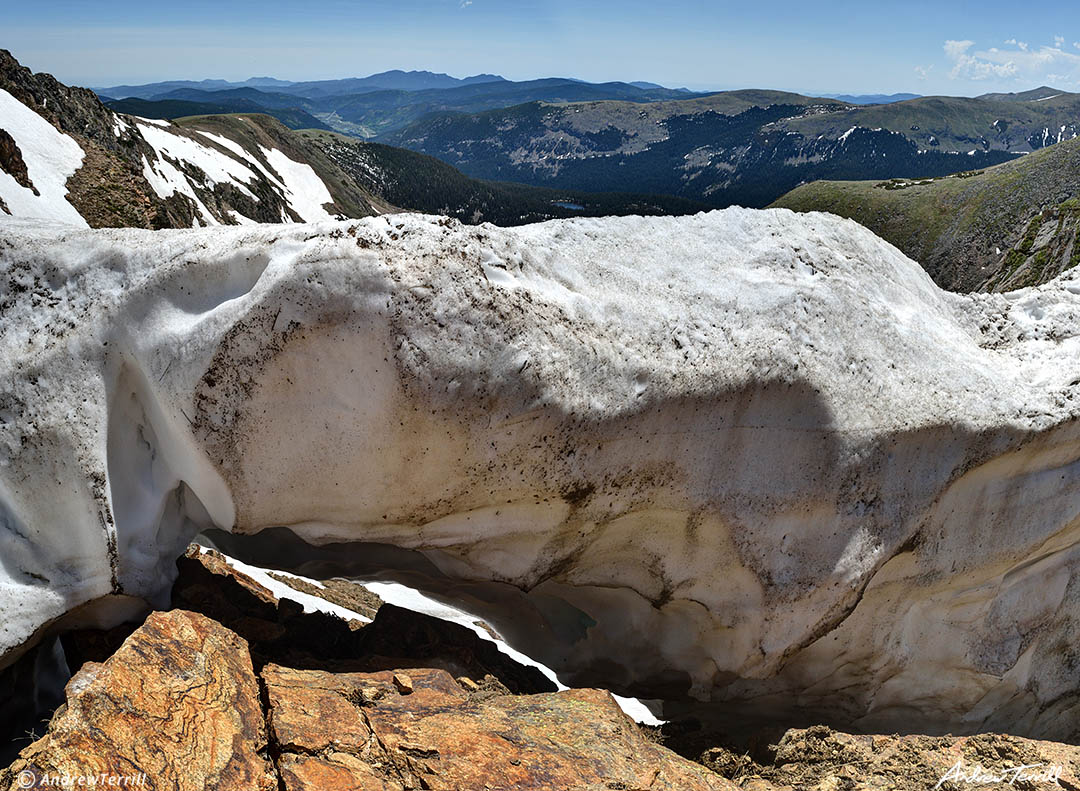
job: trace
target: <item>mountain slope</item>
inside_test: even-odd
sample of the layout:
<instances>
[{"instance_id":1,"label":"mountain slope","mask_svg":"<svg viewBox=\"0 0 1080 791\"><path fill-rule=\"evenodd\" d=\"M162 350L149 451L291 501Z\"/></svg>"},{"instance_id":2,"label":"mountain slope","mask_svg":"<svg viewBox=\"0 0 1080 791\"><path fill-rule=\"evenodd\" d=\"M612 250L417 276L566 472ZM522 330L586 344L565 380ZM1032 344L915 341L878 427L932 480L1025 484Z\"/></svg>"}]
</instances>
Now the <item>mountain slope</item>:
<instances>
[{"instance_id":1,"label":"mountain slope","mask_svg":"<svg viewBox=\"0 0 1080 791\"><path fill-rule=\"evenodd\" d=\"M799 187L775 202L774 206L804 211L825 211L856 220L922 263L939 285L955 290L1005 290L1044 282L1080 262L1080 140L1069 140L996 167L941 179L893 180L882 182L816 182Z\"/></svg>"},{"instance_id":2,"label":"mountain slope","mask_svg":"<svg viewBox=\"0 0 1080 791\"><path fill-rule=\"evenodd\" d=\"M801 183L822 179L856 180L938 176L991 166L1076 136L1080 130L1080 94L1034 95L1032 101L933 97L864 106L773 91L735 91L694 98L645 104L610 101L561 103L537 102L472 114L444 113L428 116L398 131L379 136L380 141L437 156L473 177L516 181L564 189L632 190L676 195L722 207L733 204L763 207Z\"/></svg>"},{"instance_id":3,"label":"mountain slope","mask_svg":"<svg viewBox=\"0 0 1080 791\"><path fill-rule=\"evenodd\" d=\"M219 116L190 128L118 114L103 105L91 90L66 87L47 74L32 74L5 51L0 53L0 216L50 218L97 227L112 226L156 228L253 222L289 222L338 216L360 217L393 209L359 188L317 149L310 149L277 121L266 116ZM218 132L220 140L205 134Z\"/></svg>"},{"instance_id":4,"label":"mountain slope","mask_svg":"<svg viewBox=\"0 0 1080 791\"><path fill-rule=\"evenodd\" d=\"M901 135L916 145L919 151L967 154L996 152L1011 153L1026 153L1076 136L1080 130L1080 94L1062 93L1032 101L937 96L920 98L891 104L854 107L841 112L794 119L781 125L784 130L798 133L807 138L822 135L835 138L853 129L864 130L879 129Z\"/></svg>"},{"instance_id":5,"label":"mountain slope","mask_svg":"<svg viewBox=\"0 0 1080 791\"><path fill-rule=\"evenodd\" d=\"M453 167L435 158L405 149L363 141L336 133L307 130L299 134L318 148L368 192L402 208L454 217L466 223L490 222L504 227L573 216L640 215L674 215L695 213L707 209L704 204L668 196L563 191L511 183L492 182L469 178Z\"/></svg>"},{"instance_id":6,"label":"mountain slope","mask_svg":"<svg viewBox=\"0 0 1080 791\"><path fill-rule=\"evenodd\" d=\"M879 128L851 128L829 135L800 133L794 126L877 108L856 108L839 102L771 91L738 91L690 99L641 105L622 102L555 104L536 103L471 115L445 114L430 117L379 139L387 143L432 154L475 177L517 181L563 189L632 190L675 195L716 205L764 206L804 181L825 178L886 178L895 175L942 175L972 166L994 164L1015 156L1001 151L978 152L970 157L938 151L924 152L906 136Z\"/></svg>"}]
</instances>

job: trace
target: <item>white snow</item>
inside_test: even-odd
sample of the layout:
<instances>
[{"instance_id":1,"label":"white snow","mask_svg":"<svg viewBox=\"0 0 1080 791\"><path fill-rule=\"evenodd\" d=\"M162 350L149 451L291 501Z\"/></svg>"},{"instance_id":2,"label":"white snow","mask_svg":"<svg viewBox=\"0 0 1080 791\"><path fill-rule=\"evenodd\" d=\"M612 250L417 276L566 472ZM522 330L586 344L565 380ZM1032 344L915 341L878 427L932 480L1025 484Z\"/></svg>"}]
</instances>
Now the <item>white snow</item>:
<instances>
[{"instance_id":1,"label":"white snow","mask_svg":"<svg viewBox=\"0 0 1080 791\"><path fill-rule=\"evenodd\" d=\"M203 130L193 130L198 134L205 137L238 155L242 158L250 161L250 154L237 142L225 136Z\"/></svg>"},{"instance_id":2,"label":"white snow","mask_svg":"<svg viewBox=\"0 0 1080 791\"><path fill-rule=\"evenodd\" d=\"M165 129L140 123L138 126L144 138L156 150L160 161L151 164L152 168L160 171L170 164L160 158L166 156L175 161L181 161L197 166L205 173L211 184L231 183L247 196L257 199L247 186L257 177L250 168L235 159L212 148L199 143L194 138ZM173 172L186 182L188 178L173 167Z\"/></svg>"},{"instance_id":3,"label":"white snow","mask_svg":"<svg viewBox=\"0 0 1080 791\"><path fill-rule=\"evenodd\" d=\"M67 181L82 164L84 152L75 140L58 130L42 117L4 90L0 88L0 127L13 138L21 153L31 183L38 193L18 183L13 176L0 170L0 198L7 207L7 214L0 207L0 222L12 217L52 220L86 228L87 223L67 199Z\"/></svg>"},{"instance_id":4,"label":"white snow","mask_svg":"<svg viewBox=\"0 0 1080 791\"><path fill-rule=\"evenodd\" d=\"M324 204L333 203L333 198L325 184L310 165L290 159L281 150L259 147L270 168L266 167L253 155L236 142L224 136L202 130L196 130L200 134L233 152L246 161L250 166L258 169L275 185L281 189L288 205L304 222L333 219L332 215L323 208ZM287 217L283 217L283 222L291 222Z\"/></svg>"},{"instance_id":5,"label":"white snow","mask_svg":"<svg viewBox=\"0 0 1080 791\"><path fill-rule=\"evenodd\" d=\"M310 165L294 161L278 150L261 147L262 152L271 168L279 174L285 190L288 204L306 223L334 218L324 207L324 204L333 203L333 199L325 185Z\"/></svg>"},{"instance_id":6,"label":"white snow","mask_svg":"<svg viewBox=\"0 0 1080 791\"><path fill-rule=\"evenodd\" d=\"M1076 684L1067 636L1080 628L1072 595L1080 554L1080 271L1008 296L941 292L919 266L859 225L829 215L732 209L689 217L577 219L506 229L404 214L347 222L169 231L61 229L12 220L0 227L0 283L10 283L0 339L0 654L17 647L40 626L113 590L112 576L126 595L153 598L168 588L173 560L194 535L212 526L247 534L285 525L312 545L338 541L390 544L419 553L447 579L520 592L519 608L485 611L485 619L518 650L574 685L599 665L620 674L620 689L658 678L685 678L691 695L735 713L804 706L856 713L861 727L1005 728L1017 719L1005 700L1021 700L1026 732L1060 736L1059 691Z\"/></svg>"},{"instance_id":7,"label":"white snow","mask_svg":"<svg viewBox=\"0 0 1080 791\"><path fill-rule=\"evenodd\" d=\"M256 582L266 588L276 597L290 599L302 605L305 613L321 612L347 620L357 620L368 624L371 619L353 610L340 606L320 597L305 593L274 578L268 570L247 564L237 559L224 555L223 556L230 566L252 578ZM319 581L282 571L275 571L276 574L309 583L320 588L325 587Z\"/></svg>"},{"instance_id":8,"label":"white snow","mask_svg":"<svg viewBox=\"0 0 1080 791\"><path fill-rule=\"evenodd\" d=\"M162 198L167 198L174 194L178 193L188 196L195 204L204 225L216 225L220 224L200 199L185 175L169 161L162 159L158 161L152 167L144 155L143 160L143 176L157 195Z\"/></svg>"}]
</instances>

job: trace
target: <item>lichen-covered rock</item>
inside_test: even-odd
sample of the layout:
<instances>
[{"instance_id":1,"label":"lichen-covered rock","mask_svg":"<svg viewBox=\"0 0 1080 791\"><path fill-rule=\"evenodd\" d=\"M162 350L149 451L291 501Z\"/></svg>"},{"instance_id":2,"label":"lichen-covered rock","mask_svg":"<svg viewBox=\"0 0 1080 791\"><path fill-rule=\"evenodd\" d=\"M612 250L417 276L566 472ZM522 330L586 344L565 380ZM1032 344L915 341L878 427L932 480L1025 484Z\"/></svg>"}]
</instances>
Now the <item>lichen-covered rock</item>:
<instances>
[{"instance_id":1,"label":"lichen-covered rock","mask_svg":"<svg viewBox=\"0 0 1080 791\"><path fill-rule=\"evenodd\" d=\"M1075 270L1047 285L1002 296L941 293L916 264L856 224L826 215L732 209L693 217L580 219L512 229L465 228L444 219L398 216L343 223L151 233L0 225L0 653L10 653L80 603L131 597L161 601L186 542L208 527L232 532L232 555L320 577L378 571L462 603L567 682L667 700L669 716L689 701L717 704L729 713L853 722L861 729L988 730L1067 738L1078 720L1076 639L1080 629L1080 282Z\"/></svg>"},{"instance_id":2,"label":"lichen-covered rock","mask_svg":"<svg viewBox=\"0 0 1080 791\"><path fill-rule=\"evenodd\" d=\"M86 663L67 685L67 703L54 716L46 735L23 750L18 761L0 774L0 789L46 788L70 778L115 778L113 786L200 791L209 788L230 788L269 791L277 787L273 767L266 755L267 733L257 685L245 642L221 625L201 615L180 611L152 614L105 663Z\"/></svg>"},{"instance_id":3,"label":"lichen-covered rock","mask_svg":"<svg viewBox=\"0 0 1080 791\"><path fill-rule=\"evenodd\" d=\"M261 675L267 687L272 739L280 756L277 764L287 791L319 791L327 788L396 790L418 788L463 791L486 788L598 790L611 788L698 791L726 789L735 787L713 773L650 742L605 691L575 690L540 695L487 697L471 693L442 669L408 669L408 690L399 682L404 672L333 674L268 666Z\"/></svg>"}]
</instances>

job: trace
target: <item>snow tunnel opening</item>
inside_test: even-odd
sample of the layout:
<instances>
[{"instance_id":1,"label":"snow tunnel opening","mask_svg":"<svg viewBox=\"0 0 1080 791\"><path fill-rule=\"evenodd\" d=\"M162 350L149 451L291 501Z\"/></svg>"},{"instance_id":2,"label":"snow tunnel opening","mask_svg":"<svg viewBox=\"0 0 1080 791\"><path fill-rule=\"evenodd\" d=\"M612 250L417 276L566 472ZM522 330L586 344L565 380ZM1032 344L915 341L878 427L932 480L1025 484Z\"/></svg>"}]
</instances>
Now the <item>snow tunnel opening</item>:
<instances>
[{"instance_id":1,"label":"snow tunnel opening","mask_svg":"<svg viewBox=\"0 0 1080 791\"><path fill-rule=\"evenodd\" d=\"M200 533L194 543L217 551L236 563L238 570L260 576L271 570L315 581L342 579L370 588L388 603L468 627L484 639L493 639L499 649L521 665L537 668L558 687L594 687L609 690L629 716L646 725L661 724L663 697L651 693L656 688L628 683L633 675L589 656L589 631L598 622L562 597L534 590L528 592L504 582L461 578L443 571L430 552L381 543L365 542L310 544L288 527L274 527L252 534L236 534L213 528ZM664 681L667 689L684 695L691 683L679 673ZM288 590L281 595L296 597Z\"/></svg>"}]
</instances>

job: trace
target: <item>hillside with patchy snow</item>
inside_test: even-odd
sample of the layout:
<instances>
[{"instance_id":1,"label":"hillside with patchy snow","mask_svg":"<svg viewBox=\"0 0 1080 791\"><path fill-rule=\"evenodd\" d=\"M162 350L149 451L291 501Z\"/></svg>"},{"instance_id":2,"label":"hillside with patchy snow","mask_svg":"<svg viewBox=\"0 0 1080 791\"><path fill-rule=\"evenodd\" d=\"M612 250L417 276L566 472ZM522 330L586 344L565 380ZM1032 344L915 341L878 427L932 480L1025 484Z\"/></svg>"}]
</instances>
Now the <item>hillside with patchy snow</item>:
<instances>
[{"instance_id":1,"label":"hillside with patchy snow","mask_svg":"<svg viewBox=\"0 0 1080 791\"><path fill-rule=\"evenodd\" d=\"M0 230L0 644L8 657L41 629L92 617L106 622L168 590L177 554L202 530L235 557L312 576L358 573L369 564L485 618L514 645L576 685L596 683L686 712L698 701L720 702L731 717L827 715L866 728L972 731L997 728L1062 738L1078 713L1073 638L1080 628L1080 334L1080 280L1071 272L1044 286L1003 295L955 295L940 291L916 264L857 224L826 215L729 210L691 217L579 219L502 230L410 215L296 226L168 231L88 230L8 221Z\"/></svg>"},{"instance_id":2,"label":"hillside with patchy snow","mask_svg":"<svg viewBox=\"0 0 1080 791\"><path fill-rule=\"evenodd\" d=\"M211 117L185 125L118 114L104 107L91 91L61 85L48 75L32 74L0 50L0 223L7 218L57 220L83 227L129 226L155 228L293 222L367 216L393 210L392 206L367 192L314 146L266 115Z\"/></svg>"}]
</instances>

